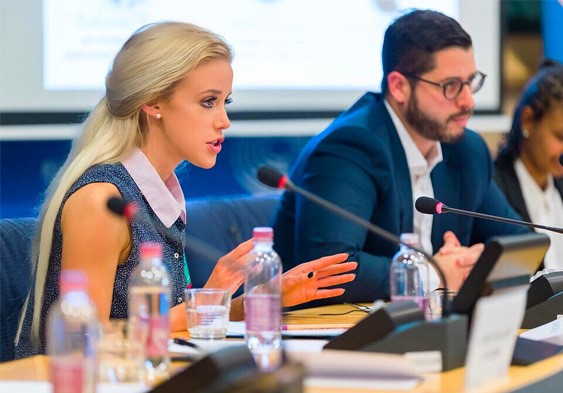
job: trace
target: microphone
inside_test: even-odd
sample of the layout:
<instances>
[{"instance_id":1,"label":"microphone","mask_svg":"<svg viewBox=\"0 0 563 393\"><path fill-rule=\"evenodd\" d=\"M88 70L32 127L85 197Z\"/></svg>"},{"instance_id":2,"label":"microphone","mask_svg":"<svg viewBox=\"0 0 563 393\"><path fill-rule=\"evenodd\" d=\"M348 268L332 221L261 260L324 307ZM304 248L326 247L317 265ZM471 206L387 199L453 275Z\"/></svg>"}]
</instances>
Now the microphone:
<instances>
[{"instance_id":1,"label":"microphone","mask_svg":"<svg viewBox=\"0 0 563 393\"><path fill-rule=\"evenodd\" d=\"M563 155L562 153L559 157L559 161L560 165L562 165L563 167Z\"/></svg>"},{"instance_id":2,"label":"microphone","mask_svg":"<svg viewBox=\"0 0 563 393\"><path fill-rule=\"evenodd\" d=\"M137 206L133 203L129 203L125 202L122 198L118 197L110 197L107 202L107 206L110 211L115 214L127 218L128 220L132 220L138 212Z\"/></svg>"},{"instance_id":3,"label":"microphone","mask_svg":"<svg viewBox=\"0 0 563 393\"><path fill-rule=\"evenodd\" d=\"M366 229L370 232L396 245L404 245L398 236L382 228L377 226L366 220L334 204L329 201L314 194L296 185L285 175L274 168L267 166L261 166L257 172L257 179L262 183L273 188L283 189L294 192L344 218L353 222ZM435 268L445 288L447 288L447 280L441 268L431 255L420 248L407 245L410 248L424 255L427 259ZM443 316L449 316L449 300L446 295L447 291L444 291L443 304Z\"/></svg>"},{"instance_id":4,"label":"microphone","mask_svg":"<svg viewBox=\"0 0 563 393\"><path fill-rule=\"evenodd\" d=\"M558 233L563 233L563 228L552 227L519 220L501 217L475 212L452 208L433 198L423 196L416 199L415 206L416 210L424 214L435 214L452 213L496 221L530 227L542 229Z\"/></svg>"},{"instance_id":5,"label":"microphone","mask_svg":"<svg viewBox=\"0 0 563 393\"><path fill-rule=\"evenodd\" d=\"M445 371L460 367L464 364L466 349L468 322L465 315L450 315L449 299L445 290L442 302L443 310L441 319L426 321L423 312L415 302L393 302L373 312L353 327L325 344L324 349L358 350L372 352L400 353L426 351L440 351L442 358L442 370ZM396 245L403 245L399 237L344 209L314 194L295 185L288 177L271 167L264 166L258 169L257 176L258 180L268 186L294 192L338 215L353 222L372 233ZM442 280L443 284L447 288L446 278L443 272L433 257L421 249L407 245L409 247L423 254L434 267Z\"/></svg>"},{"instance_id":6,"label":"microphone","mask_svg":"<svg viewBox=\"0 0 563 393\"><path fill-rule=\"evenodd\" d=\"M152 218L140 213L135 203L127 202L120 197L115 196L109 198L107 201L107 207L112 213L125 218L130 222L134 220L155 228L160 235L165 239L174 241L176 243L182 244L182 237L174 236L169 233L164 231L162 224L156 222ZM206 257L212 260L219 260L223 255L223 253L214 247L192 236L185 235L186 237L186 243L189 243L189 248L197 253Z\"/></svg>"}]
</instances>

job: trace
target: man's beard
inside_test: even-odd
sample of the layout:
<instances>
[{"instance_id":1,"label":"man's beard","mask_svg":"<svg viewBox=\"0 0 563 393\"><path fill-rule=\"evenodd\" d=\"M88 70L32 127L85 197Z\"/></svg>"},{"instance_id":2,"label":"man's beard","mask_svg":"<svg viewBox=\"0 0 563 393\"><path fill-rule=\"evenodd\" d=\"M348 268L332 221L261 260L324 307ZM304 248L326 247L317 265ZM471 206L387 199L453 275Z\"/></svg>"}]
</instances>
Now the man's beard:
<instances>
[{"instance_id":1,"label":"man's beard","mask_svg":"<svg viewBox=\"0 0 563 393\"><path fill-rule=\"evenodd\" d=\"M407 121L416 132L426 139L440 142L451 143L460 139L464 133L462 132L456 134L448 133L447 124L450 120L458 116L465 115L470 115L473 113L473 109L465 109L457 113L450 116L444 124L429 117L420 110L416 96L412 94L408 102L407 109L405 115Z\"/></svg>"}]
</instances>

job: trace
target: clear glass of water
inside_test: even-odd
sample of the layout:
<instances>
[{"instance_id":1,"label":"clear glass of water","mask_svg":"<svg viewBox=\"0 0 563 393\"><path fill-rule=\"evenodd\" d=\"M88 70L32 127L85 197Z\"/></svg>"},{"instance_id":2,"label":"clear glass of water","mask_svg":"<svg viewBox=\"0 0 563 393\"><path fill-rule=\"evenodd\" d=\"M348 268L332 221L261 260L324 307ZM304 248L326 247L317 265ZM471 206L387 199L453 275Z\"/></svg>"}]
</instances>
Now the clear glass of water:
<instances>
[{"instance_id":1,"label":"clear glass of water","mask_svg":"<svg viewBox=\"0 0 563 393\"><path fill-rule=\"evenodd\" d=\"M229 319L231 299L230 291L221 289L201 289L191 288L185 290L185 299L187 314L188 329L191 339L217 340L216 339L225 339Z\"/></svg>"},{"instance_id":2,"label":"clear glass of water","mask_svg":"<svg viewBox=\"0 0 563 393\"><path fill-rule=\"evenodd\" d=\"M97 345L99 361L99 381L107 383L141 383L142 379L142 365L144 358L144 349L141 342L129 335L127 320L123 319L111 320L102 326L102 335Z\"/></svg>"},{"instance_id":3,"label":"clear glass of water","mask_svg":"<svg viewBox=\"0 0 563 393\"><path fill-rule=\"evenodd\" d=\"M440 289L431 292L429 298L428 307L426 315L426 319L431 320L440 319L443 313L443 309L442 305L443 303L444 289ZM447 295L450 307L451 307L451 303L456 296L456 292L448 290Z\"/></svg>"}]
</instances>

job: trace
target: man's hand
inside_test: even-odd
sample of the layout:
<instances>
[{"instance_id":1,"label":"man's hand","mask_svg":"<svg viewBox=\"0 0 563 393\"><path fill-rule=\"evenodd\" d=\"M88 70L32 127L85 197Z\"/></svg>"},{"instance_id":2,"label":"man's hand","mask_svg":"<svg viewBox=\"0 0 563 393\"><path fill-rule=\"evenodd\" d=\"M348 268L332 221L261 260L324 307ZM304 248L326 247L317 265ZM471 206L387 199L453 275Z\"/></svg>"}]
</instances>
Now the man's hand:
<instances>
[{"instance_id":1,"label":"man's hand","mask_svg":"<svg viewBox=\"0 0 563 393\"><path fill-rule=\"evenodd\" d=\"M447 231L444 235L444 246L433 256L443 271L446 277L449 289L457 292L465 280L484 249L484 246L481 242L470 247L463 247L453 232ZM443 282L439 284L443 287Z\"/></svg>"}]
</instances>

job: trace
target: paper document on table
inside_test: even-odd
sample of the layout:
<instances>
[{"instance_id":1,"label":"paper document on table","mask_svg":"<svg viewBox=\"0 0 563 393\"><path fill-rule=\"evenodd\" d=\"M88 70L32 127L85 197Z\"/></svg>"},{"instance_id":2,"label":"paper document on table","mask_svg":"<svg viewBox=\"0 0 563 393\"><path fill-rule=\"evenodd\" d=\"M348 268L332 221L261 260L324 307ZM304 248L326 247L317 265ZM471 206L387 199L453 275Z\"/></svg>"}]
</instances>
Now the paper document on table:
<instances>
[{"instance_id":1,"label":"paper document on table","mask_svg":"<svg viewBox=\"0 0 563 393\"><path fill-rule=\"evenodd\" d=\"M0 381L0 392L36 393L52 393L53 391L52 383L44 381ZM102 383L97 385L96 393L142 393L150 391L143 385L130 383Z\"/></svg>"},{"instance_id":2,"label":"paper document on table","mask_svg":"<svg viewBox=\"0 0 563 393\"><path fill-rule=\"evenodd\" d=\"M563 345L563 317L560 317L548 323L529 330L521 334L520 333L520 337L536 341L541 341L559 345Z\"/></svg>"},{"instance_id":3,"label":"paper document on table","mask_svg":"<svg viewBox=\"0 0 563 393\"><path fill-rule=\"evenodd\" d=\"M422 379L421 374L417 372L414 363L410 361L401 355L386 354L352 351L330 350L324 350L320 352L298 352L292 351L288 352L288 357L292 360L301 362L305 365L307 376L305 384L312 387L351 388L365 388L389 390L408 390L414 388Z\"/></svg>"},{"instance_id":4,"label":"paper document on table","mask_svg":"<svg viewBox=\"0 0 563 393\"><path fill-rule=\"evenodd\" d=\"M291 324L287 325L282 325L282 337L288 337L329 338L338 336L342 334L351 327L354 325L352 324ZM245 322L232 322L228 322L227 337L244 337L245 331Z\"/></svg>"},{"instance_id":5,"label":"paper document on table","mask_svg":"<svg viewBox=\"0 0 563 393\"><path fill-rule=\"evenodd\" d=\"M283 340L283 348L289 359L298 361L303 363L307 370L307 376L305 384L312 387L328 387L342 389L351 388L365 388L389 390L408 390L414 388L421 380L421 375L416 370L414 363L402 355L384 354L364 352L328 350L322 350L327 340L297 339ZM197 344L199 350L189 346L176 344L170 339L169 350L170 354L195 354L199 351L204 355L230 346L245 345L243 340L189 340L193 344Z\"/></svg>"},{"instance_id":6,"label":"paper document on table","mask_svg":"<svg viewBox=\"0 0 563 393\"><path fill-rule=\"evenodd\" d=\"M183 345L176 343L172 340L169 340L168 349L169 354L173 357L177 357L177 355L188 355L194 357L193 361L198 358L225 348L235 346L246 345L243 340L209 340L193 339L189 340L190 343L195 344L196 348L192 346Z\"/></svg>"},{"instance_id":7,"label":"paper document on table","mask_svg":"<svg viewBox=\"0 0 563 393\"><path fill-rule=\"evenodd\" d=\"M173 360L195 361L206 355L225 348L234 346L247 345L243 340L191 340L185 340L198 347L197 349L192 346L179 344L169 339L168 351ZM329 341L316 339L288 339L282 342L282 349L290 352L294 351L305 352L318 352L322 351L324 346Z\"/></svg>"}]
</instances>

